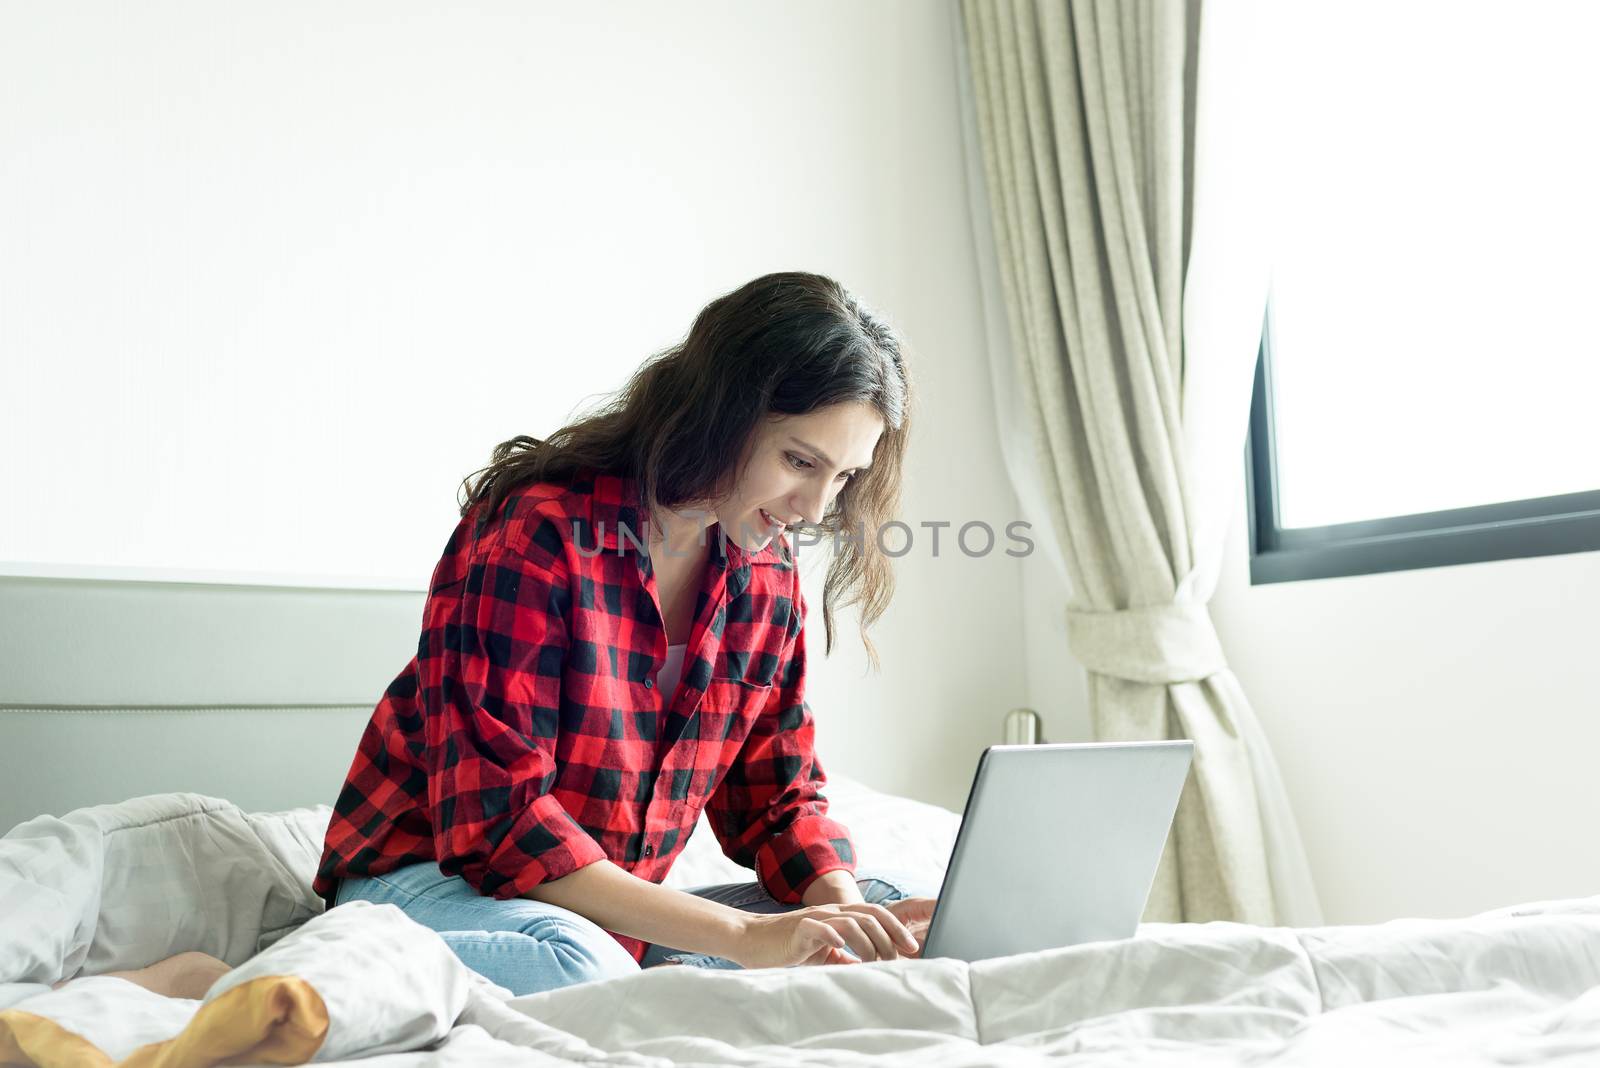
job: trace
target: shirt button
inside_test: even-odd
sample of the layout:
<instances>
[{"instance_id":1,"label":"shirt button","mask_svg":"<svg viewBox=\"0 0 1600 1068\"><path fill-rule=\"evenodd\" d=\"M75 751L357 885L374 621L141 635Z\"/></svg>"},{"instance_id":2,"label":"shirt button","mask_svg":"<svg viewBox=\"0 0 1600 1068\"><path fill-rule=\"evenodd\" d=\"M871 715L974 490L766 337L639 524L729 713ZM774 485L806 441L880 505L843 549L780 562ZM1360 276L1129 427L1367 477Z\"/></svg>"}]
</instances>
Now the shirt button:
<instances>
[{"instance_id":1,"label":"shirt button","mask_svg":"<svg viewBox=\"0 0 1600 1068\"><path fill-rule=\"evenodd\" d=\"M643 856L647 858L653 857L654 853L654 848L652 844L646 844L643 849Z\"/></svg>"},{"instance_id":2,"label":"shirt button","mask_svg":"<svg viewBox=\"0 0 1600 1068\"><path fill-rule=\"evenodd\" d=\"M652 688L654 684L653 679L648 678L644 681L644 685L647 689Z\"/></svg>"}]
</instances>

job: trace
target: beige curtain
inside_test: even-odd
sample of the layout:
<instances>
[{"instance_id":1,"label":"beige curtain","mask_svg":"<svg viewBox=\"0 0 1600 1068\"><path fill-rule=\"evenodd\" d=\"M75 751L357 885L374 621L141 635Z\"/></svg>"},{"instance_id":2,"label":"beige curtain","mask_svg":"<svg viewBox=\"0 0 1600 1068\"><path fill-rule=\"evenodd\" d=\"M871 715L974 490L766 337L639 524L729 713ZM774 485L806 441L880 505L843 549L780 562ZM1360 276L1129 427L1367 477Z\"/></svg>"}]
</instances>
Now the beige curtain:
<instances>
[{"instance_id":1,"label":"beige curtain","mask_svg":"<svg viewBox=\"0 0 1600 1068\"><path fill-rule=\"evenodd\" d=\"M986 276L996 396L1008 467L1025 510L1068 584L1067 633L1070 651L1087 668L1090 721L1097 740L1194 739L1195 758L1145 912L1145 921L1226 921L1317 926L1321 916L1296 824L1263 731L1227 662L1206 606L1215 588L1231 509L1240 485L1253 370L1266 299L1269 253L1258 199L1262 136L1253 111L1261 87L1251 81L1250 4L1242 0L1200 8L1199 0L962 0L955 22L981 274Z\"/></svg>"}]
</instances>

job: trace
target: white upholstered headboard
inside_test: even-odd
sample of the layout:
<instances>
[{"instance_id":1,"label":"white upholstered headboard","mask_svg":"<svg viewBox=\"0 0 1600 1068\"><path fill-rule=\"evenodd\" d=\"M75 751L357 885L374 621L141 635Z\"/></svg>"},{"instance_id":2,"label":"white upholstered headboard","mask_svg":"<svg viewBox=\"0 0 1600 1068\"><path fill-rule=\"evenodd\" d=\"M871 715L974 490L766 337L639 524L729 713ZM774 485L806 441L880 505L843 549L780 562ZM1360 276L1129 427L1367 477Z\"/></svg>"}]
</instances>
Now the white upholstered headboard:
<instances>
[{"instance_id":1,"label":"white upholstered headboard","mask_svg":"<svg viewBox=\"0 0 1600 1068\"><path fill-rule=\"evenodd\" d=\"M0 834L31 816L151 794L189 791L232 800L247 811L273 811L334 801L373 707L416 651L424 594L417 592L159 582L0 577Z\"/></svg>"},{"instance_id":2,"label":"white upholstered headboard","mask_svg":"<svg viewBox=\"0 0 1600 1068\"><path fill-rule=\"evenodd\" d=\"M0 835L32 816L159 793L192 791L233 801L246 811L273 811L334 802L371 711L368 705L270 707L102 708L0 707Z\"/></svg>"}]
</instances>

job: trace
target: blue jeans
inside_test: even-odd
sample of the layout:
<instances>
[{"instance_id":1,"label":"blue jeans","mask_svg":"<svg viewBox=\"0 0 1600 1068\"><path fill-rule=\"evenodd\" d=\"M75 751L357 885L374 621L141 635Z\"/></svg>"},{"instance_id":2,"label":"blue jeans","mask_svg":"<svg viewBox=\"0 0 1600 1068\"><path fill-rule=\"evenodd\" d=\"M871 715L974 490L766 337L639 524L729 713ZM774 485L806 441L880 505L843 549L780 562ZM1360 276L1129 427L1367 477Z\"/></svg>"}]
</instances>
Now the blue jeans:
<instances>
[{"instance_id":1,"label":"blue jeans","mask_svg":"<svg viewBox=\"0 0 1600 1068\"><path fill-rule=\"evenodd\" d=\"M479 894L459 876L445 876L433 862L423 862L377 876L344 878L336 890L335 905L356 899L396 905L413 920L438 932L453 952L469 968L519 996L580 983L635 973L643 968L669 962L708 968L738 969L742 966L725 958L649 944L642 960L637 962L612 935L587 918L560 906L524 898L496 899ZM706 885L686 892L752 913L782 913L804 907L779 903L757 882ZM878 872L857 877L865 901L880 904L912 896L936 896L940 887L903 873Z\"/></svg>"}]
</instances>

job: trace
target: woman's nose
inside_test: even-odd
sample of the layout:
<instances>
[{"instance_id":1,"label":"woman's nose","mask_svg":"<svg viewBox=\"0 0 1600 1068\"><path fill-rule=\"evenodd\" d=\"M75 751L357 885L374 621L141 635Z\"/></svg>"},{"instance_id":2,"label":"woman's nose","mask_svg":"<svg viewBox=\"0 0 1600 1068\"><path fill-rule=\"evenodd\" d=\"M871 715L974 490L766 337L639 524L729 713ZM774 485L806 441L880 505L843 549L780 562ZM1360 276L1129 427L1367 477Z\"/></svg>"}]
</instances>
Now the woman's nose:
<instances>
[{"instance_id":1,"label":"woman's nose","mask_svg":"<svg viewBox=\"0 0 1600 1068\"><path fill-rule=\"evenodd\" d=\"M791 498L790 505L793 510L802 517L806 524L815 525L820 523L831 495L826 488L812 493L800 492Z\"/></svg>"}]
</instances>

